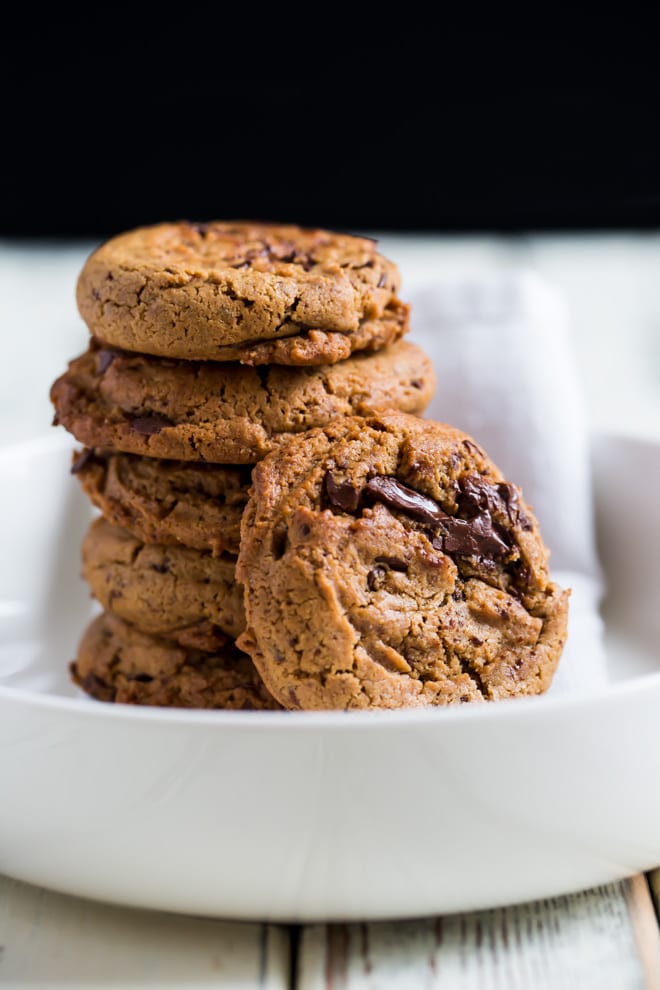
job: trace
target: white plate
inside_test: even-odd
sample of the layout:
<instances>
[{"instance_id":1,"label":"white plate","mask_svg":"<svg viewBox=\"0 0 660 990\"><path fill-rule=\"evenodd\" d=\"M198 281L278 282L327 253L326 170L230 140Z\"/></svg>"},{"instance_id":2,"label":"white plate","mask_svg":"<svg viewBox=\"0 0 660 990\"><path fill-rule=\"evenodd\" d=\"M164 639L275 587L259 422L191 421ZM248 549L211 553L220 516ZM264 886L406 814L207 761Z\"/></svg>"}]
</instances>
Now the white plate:
<instances>
[{"instance_id":1,"label":"white plate","mask_svg":"<svg viewBox=\"0 0 660 990\"><path fill-rule=\"evenodd\" d=\"M607 611L612 682L594 692L429 711L350 713L193 712L106 705L76 695L65 669L93 606L78 573L79 545L91 508L68 475L67 439L47 439L0 453L0 517L3 527L0 567L0 872L57 890L123 904L212 916L285 921L400 918L496 906L582 889L660 864L660 535L656 502L660 483L660 445L620 438L599 439L594 446L600 542L610 589Z\"/></svg>"}]
</instances>

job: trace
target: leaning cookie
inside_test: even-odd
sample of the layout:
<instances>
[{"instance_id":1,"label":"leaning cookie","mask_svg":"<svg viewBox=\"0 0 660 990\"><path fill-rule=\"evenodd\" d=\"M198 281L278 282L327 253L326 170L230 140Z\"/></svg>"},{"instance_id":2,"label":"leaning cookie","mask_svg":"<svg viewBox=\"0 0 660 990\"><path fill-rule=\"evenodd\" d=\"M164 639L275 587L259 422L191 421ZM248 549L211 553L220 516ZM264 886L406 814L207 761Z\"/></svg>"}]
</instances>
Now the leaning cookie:
<instances>
[{"instance_id":1,"label":"leaning cookie","mask_svg":"<svg viewBox=\"0 0 660 990\"><path fill-rule=\"evenodd\" d=\"M90 525L81 545L82 574L100 604L112 614L131 623L144 632L171 640L189 648L212 651L225 644L228 637L235 638L244 628L243 592L235 577L235 557L217 556L191 548L143 543L127 531L100 517Z\"/></svg>"},{"instance_id":2,"label":"leaning cookie","mask_svg":"<svg viewBox=\"0 0 660 990\"><path fill-rule=\"evenodd\" d=\"M237 644L252 657L269 690L283 706L293 709L397 708L484 701L543 693L551 683L566 637L569 593L549 580L547 550L534 517L517 487L509 482L472 438L449 426L399 413L389 413L366 420L351 417L290 440L253 470L253 490L244 514L236 575L245 587L247 627Z\"/></svg>"},{"instance_id":3,"label":"leaning cookie","mask_svg":"<svg viewBox=\"0 0 660 990\"><path fill-rule=\"evenodd\" d=\"M230 642L211 653L181 647L164 640L146 635L115 616L104 613L94 619L85 630L79 645L76 660L69 665L72 681L90 696L100 701L151 706L209 709L254 710L281 708L265 688L250 659Z\"/></svg>"},{"instance_id":4,"label":"leaning cookie","mask_svg":"<svg viewBox=\"0 0 660 990\"><path fill-rule=\"evenodd\" d=\"M68 371L52 384L50 396L55 408L55 420L88 447L103 447L151 457L233 464L254 464L288 435L330 423L339 416L362 413L389 407L419 414L426 408L436 384L431 360L417 345L401 341L379 353L358 355L328 367L298 368L275 366L253 368L233 363L175 361L105 349L93 340L87 352L69 363Z\"/></svg>"},{"instance_id":5,"label":"leaning cookie","mask_svg":"<svg viewBox=\"0 0 660 990\"><path fill-rule=\"evenodd\" d=\"M180 545L210 551L215 555L238 552L240 537L240 520L247 498L250 476L250 467L161 460L100 449L87 448L75 455L71 470L76 475L89 498L108 520L126 529L143 542Z\"/></svg>"},{"instance_id":6,"label":"leaning cookie","mask_svg":"<svg viewBox=\"0 0 660 990\"><path fill-rule=\"evenodd\" d=\"M317 229L253 222L225 222L191 223L183 221L137 228L115 236L92 253L80 273L77 286L77 306L91 333L113 346L144 353L190 360L244 360L249 363L324 364L346 358L354 350L387 346L409 329L409 307L398 299L399 275L396 266L379 252L373 239Z\"/></svg>"}]
</instances>

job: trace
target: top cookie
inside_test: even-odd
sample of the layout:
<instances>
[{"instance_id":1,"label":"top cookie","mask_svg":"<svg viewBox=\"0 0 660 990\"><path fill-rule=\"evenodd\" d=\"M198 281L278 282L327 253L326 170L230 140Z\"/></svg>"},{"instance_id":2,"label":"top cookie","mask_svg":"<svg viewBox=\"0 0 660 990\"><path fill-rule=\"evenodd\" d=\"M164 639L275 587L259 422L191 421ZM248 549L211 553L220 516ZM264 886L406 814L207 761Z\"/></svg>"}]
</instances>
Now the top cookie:
<instances>
[{"instance_id":1,"label":"top cookie","mask_svg":"<svg viewBox=\"0 0 660 990\"><path fill-rule=\"evenodd\" d=\"M226 222L192 223L182 221L138 228L111 238L87 259L77 283L77 307L93 335L111 345L152 355L201 360L239 360L245 363L322 364L342 360L354 350L379 349L401 336L408 328L408 307L397 298L399 275L396 266L377 251L374 240L322 230L253 222Z\"/></svg>"}]
</instances>

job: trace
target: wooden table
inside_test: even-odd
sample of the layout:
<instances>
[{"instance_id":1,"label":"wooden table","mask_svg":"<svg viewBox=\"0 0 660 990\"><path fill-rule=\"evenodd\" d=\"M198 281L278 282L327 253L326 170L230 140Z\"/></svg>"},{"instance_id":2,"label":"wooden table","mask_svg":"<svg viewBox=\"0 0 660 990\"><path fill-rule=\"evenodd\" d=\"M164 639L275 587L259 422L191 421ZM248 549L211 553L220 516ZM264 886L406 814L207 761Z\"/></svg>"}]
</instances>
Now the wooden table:
<instances>
[{"instance_id":1,"label":"wooden table","mask_svg":"<svg viewBox=\"0 0 660 990\"><path fill-rule=\"evenodd\" d=\"M401 922L295 927L215 921L106 906L53 893L0 877L0 987L36 990L151 987L175 990L200 987L320 990L410 988L500 990L634 990L660 987L660 871L552 900L469 914ZM574 319L576 349L584 377L588 406L595 428L660 437L660 234L610 236L481 238L381 237L382 250L398 261L406 287L428 279L514 266L530 266L564 290ZM51 416L46 387L61 369L64 355L77 354L86 335L76 316L73 290L76 274L91 245L0 245L0 325L13 328L3 347L5 373L0 378L0 443L15 442L42 432ZM34 295L35 272L43 292Z\"/></svg>"},{"instance_id":2,"label":"wooden table","mask_svg":"<svg viewBox=\"0 0 660 990\"><path fill-rule=\"evenodd\" d=\"M202 987L274 990L388 990L436 990L657 990L660 986L660 930L656 913L660 895L660 871L572 895L482 912L391 923L340 924L293 927L216 921L119 908L60 895L8 879L0 879L0 987L46 990L151 987L173 990Z\"/></svg>"}]
</instances>

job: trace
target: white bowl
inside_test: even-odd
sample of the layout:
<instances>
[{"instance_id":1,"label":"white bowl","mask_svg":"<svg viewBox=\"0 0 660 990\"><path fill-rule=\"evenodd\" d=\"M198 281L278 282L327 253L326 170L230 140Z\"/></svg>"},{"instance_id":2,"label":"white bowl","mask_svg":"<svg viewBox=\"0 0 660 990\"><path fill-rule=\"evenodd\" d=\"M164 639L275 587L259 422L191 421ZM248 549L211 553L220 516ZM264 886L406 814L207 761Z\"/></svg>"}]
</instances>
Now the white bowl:
<instances>
[{"instance_id":1,"label":"white bowl","mask_svg":"<svg viewBox=\"0 0 660 990\"><path fill-rule=\"evenodd\" d=\"M0 453L0 511L4 529L0 577L0 872L52 889L116 903L227 918L287 921L400 918L491 907L579 890L651 868L660 863L660 567L657 493L660 488L660 445L622 438L597 439L594 454L600 546L609 584L607 615L612 681L605 686L570 696L523 699L476 707L380 713L239 713L151 709L98 703L79 696L69 683L65 667L94 605L78 574L79 543L92 511L68 473L68 440L50 438Z\"/></svg>"}]
</instances>

